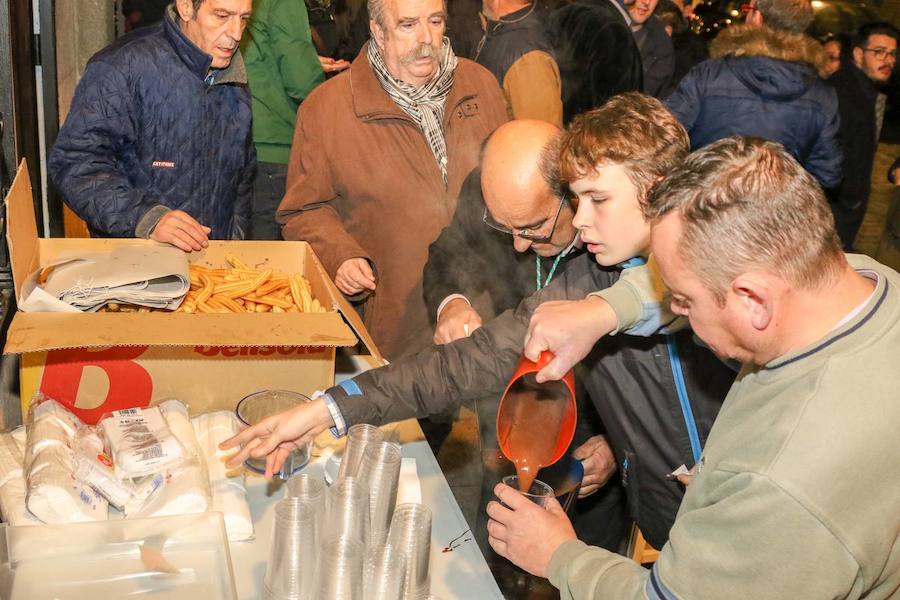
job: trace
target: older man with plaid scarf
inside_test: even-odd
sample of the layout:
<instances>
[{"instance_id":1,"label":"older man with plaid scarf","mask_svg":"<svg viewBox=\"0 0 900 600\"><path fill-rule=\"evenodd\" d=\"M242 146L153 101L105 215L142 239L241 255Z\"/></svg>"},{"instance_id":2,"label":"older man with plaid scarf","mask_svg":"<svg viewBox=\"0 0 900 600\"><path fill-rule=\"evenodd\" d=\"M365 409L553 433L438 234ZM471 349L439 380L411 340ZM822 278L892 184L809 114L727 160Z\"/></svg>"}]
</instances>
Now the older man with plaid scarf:
<instances>
[{"instance_id":1,"label":"older man with plaid scarf","mask_svg":"<svg viewBox=\"0 0 900 600\"><path fill-rule=\"evenodd\" d=\"M477 64L455 56L445 32L446 8L444 0L368 0L371 38L347 71L317 88L303 103L299 111L288 174L287 191L277 214L286 240L308 240L341 291L358 304L366 325L383 353L391 359L416 351L431 343L431 330L422 291L422 274L430 245L453 216L462 182L477 164L481 142L508 118L502 93L492 75Z\"/></svg>"}]
</instances>

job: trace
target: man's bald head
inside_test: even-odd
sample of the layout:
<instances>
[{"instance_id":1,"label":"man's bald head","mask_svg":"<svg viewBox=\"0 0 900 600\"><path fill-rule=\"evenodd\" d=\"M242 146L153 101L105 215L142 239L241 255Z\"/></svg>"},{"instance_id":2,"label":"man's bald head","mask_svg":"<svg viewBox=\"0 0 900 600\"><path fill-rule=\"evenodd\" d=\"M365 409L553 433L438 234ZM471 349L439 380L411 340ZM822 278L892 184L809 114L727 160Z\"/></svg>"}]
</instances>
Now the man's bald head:
<instances>
[{"instance_id":1,"label":"man's bald head","mask_svg":"<svg viewBox=\"0 0 900 600\"><path fill-rule=\"evenodd\" d=\"M482 174L481 183L485 202L493 219L510 230L528 229L545 221L543 230L538 226L537 231L549 231L553 224L548 221L556 215L562 193L558 176L558 141L562 130L551 124L536 120L513 120L501 126L492 134L485 146L481 166ZM551 242L529 244L517 237L515 247L521 251L530 248L543 255L556 254L571 242L575 232L571 227L571 214L560 215L560 226Z\"/></svg>"},{"instance_id":2,"label":"man's bald head","mask_svg":"<svg viewBox=\"0 0 900 600\"><path fill-rule=\"evenodd\" d=\"M560 129L547 122L535 120L513 120L499 127L488 140L485 147L482 162L482 189L486 200L491 204L493 199L513 199L514 194L523 199L531 199L539 189L548 194L554 191L545 175L555 175L555 156L545 156L554 152L554 143L560 135ZM554 173L542 173L549 169Z\"/></svg>"}]
</instances>

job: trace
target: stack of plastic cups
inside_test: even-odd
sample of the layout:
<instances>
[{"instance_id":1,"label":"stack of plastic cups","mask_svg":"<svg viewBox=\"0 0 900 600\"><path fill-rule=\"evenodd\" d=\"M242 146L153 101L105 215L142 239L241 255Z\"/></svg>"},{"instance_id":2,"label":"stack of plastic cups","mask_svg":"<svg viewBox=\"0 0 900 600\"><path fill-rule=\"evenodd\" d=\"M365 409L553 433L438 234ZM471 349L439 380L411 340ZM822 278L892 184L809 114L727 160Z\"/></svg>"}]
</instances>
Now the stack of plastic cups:
<instances>
[{"instance_id":1,"label":"stack of plastic cups","mask_svg":"<svg viewBox=\"0 0 900 600\"><path fill-rule=\"evenodd\" d=\"M357 424L350 427L347 433L347 438L346 445L341 462L338 474L338 479L342 479L346 477L357 477L359 466L364 455L365 448L369 443L382 442L384 438L383 432L374 425L364 424Z\"/></svg>"},{"instance_id":2,"label":"stack of plastic cups","mask_svg":"<svg viewBox=\"0 0 900 600\"><path fill-rule=\"evenodd\" d=\"M358 472L358 478L368 486L370 502L370 530L369 549L375 549L384 544L387 537L396 502L402 455L400 445L392 442L370 442L366 447Z\"/></svg>"},{"instance_id":3,"label":"stack of plastic cups","mask_svg":"<svg viewBox=\"0 0 900 600\"><path fill-rule=\"evenodd\" d=\"M290 478L285 485L285 498L297 498L303 501L313 503L324 508L325 484L324 480L309 475L304 473L295 475Z\"/></svg>"},{"instance_id":4,"label":"stack of plastic cups","mask_svg":"<svg viewBox=\"0 0 900 600\"><path fill-rule=\"evenodd\" d=\"M275 505L275 520L272 544L264 582L266 600L300 600L313 597L316 580L316 555L320 537L319 517L320 511L314 504L295 498L285 498Z\"/></svg>"},{"instance_id":5,"label":"stack of plastic cups","mask_svg":"<svg viewBox=\"0 0 900 600\"><path fill-rule=\"evenodd\" d=\"M395 600L400 599L403 589L405 574L405 555L400 552L390 545L383 545L369 553L366 562L364 575L365 587L365 600Z\"/></svg>"},{"instance_id":6,"label":"stack of plastic cups","mask_svg":"<svg viewBox=\"0 0 900 600\"><path fill-rule=\"evenodd\" d=\"M365 483L354 477L346 477L335 482L328 489L326 495L326 521L325 530L327 538L337 538L344 537L361 542L365 547L368 543L369 519L370 512L368 488Z\"/></svg>"},{"instance_id":7,"label":"stack of plastic cups","mask_svg":"<svg viewBox=\"0 0 900 600\"><path fill-rule=\"evenodd\" d=\"M405 557L405 570L403 600L421 600L428 597L430 589L429 567L430 561L430 545L432 521L431 511L424 504L403 504L397 507L392 519L387 543Z\"/></svg>"},{"instance_id":8,"label":"stack of plastic cups","mask_svg":"<svg viewBox=\"0 0 900 600\"><path fill-rule=\"evenodd\" d=\"M363 600L363 566L364 546L360 541L344 536L330 537L325 541L319 555L319 575L316 595L310 598L334 600Z\"/></svg>"}]
</instances>

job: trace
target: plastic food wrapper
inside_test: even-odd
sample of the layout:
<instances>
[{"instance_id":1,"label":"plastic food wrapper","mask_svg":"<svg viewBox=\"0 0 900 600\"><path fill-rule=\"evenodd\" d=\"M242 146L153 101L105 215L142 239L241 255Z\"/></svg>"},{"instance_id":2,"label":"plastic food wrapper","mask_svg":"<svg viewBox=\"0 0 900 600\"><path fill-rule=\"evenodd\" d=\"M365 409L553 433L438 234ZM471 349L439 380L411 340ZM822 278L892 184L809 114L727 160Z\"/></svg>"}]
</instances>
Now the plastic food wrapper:
<instances>
[{"instance_id":1,"label":"plastic food wrapper","mask_svg":"<svg viewBox=\"0 0 900 600\"><path fill-rule=\"evenodd\" d=\"M2 433L0 436L0 489L10 481L23 478L23 456L11 433Z\"/></svg>"},{"instance_id":2,"label":"plastic food wrapper","mask_svg":"<svg viewBox=\"0 0 900 600\"><path fill-rule=\"evenodd\" d=\"M177 400L168 400L159 404L159 408L163 415L173 434L183 447L186 459L200 458L201 454L200 450L191 421L188 407L183 403Z\"/></svg>"},{"instance_id":3,"label":"plastic food wrapper","mask_svg":"<svg viewBox=\"0 0 900 600\"><path fill-rule=\"evenodd\" d=\"M27 429L26 454L25 461L26 465L31 462L31 457L50 447L67 447L81 424L80 419L56 401L39 394L32 401L26 423Z\"/></svg>"},{"instance_id":4,"label":"plastic food wrapper","mask_svg":"<svg viewBox=\"0 0 900 600\"><path fill-rule=\"evenodd\" d=\"M161 475L149 476L137 481L117 479L111 460L104 450L103 442L97 433L89 426L83 426L76 433L73 445L76 478L91 487L111 504L120 510L124 510L126 506L136 511L160 485L162 481Z\"/></svg>"},{"instance_id":5,"label":"plastic food wrapper","mask_svg":"<svg viewBox=\"0 0 900 600\"><path fill-rule=\"evenodd\" d=\"M65 430L67 437L73 438L78 428L82 423L80 419L60 403L39 393L35 397L30 406L30 415L32 422L50 421Z\"/></svg>"},{"instance_id":6,"label":"plastic food wrapper","mask_svg":"<svg viewBox=\"0 0 900 600\"><path fill-rule=\"evenodd\" d=\"M196 464L188 463L166 472L157 474L146 484L151 488L149 496L143 504L134 506L126 505L124 509L126 518L144 518L157 517L204 512L208 509L209 503L208 482L204 481L201 474L201 470Z\"/></svg>"},{"instance_id":7,"label":"plastic food wrapper","mask_svg":"<svg viewBox=\"0 0 900 600\"><path fill-rule=\"evenodd\" d=\"M26 503L28 511L43 522L57 524L106 520L108 515L108 502L89 486L82 483L75 478L75 458L71 449L76 432L82 424L79 419L56 401L39 394L32 401L26 422L26 444L23 463L26 481Z\"/></svg>"},{"instance_id":8,"label":"plastic food wrapper","mask_svg":"<svg viewBox=\"0 0 900 600\"><path fill-rule=\"evenodd\" d=\"M154 474L164 470L171 470L185 461L185 449L173 433L159 406L150 408L135 408L119 410L103 417L99 424L112 460L116 475L120 479L132 479Z\"/></svg>"},{"instance_id":9,"label":"plastic food wrapper","mask_svg":"<svg viewBox=\"0 0 900 600\"><path fill-rule=\"evenodd\" d=\"M205 512L211 504L211 493L205 463L191 424L187 407L177 400L170 400L159 404L159 410L170 430L182 448L185 459L177 467L168 469L155 492L139 507L125 507L126 517L155 517Z\"/></svg>"},{"instance_id":10,"label":"plastic food wrapper","mask_svg":"<svg viewBox=\"0 0 900 600\"><path fill-rule=\"evenodd\" d=\"M234 454L234 450L221 450L217 447L221 442L237 434L241 428L239 421L232 411L218 411L195 416L192 420L192 425L202 453L207 463L209 475L211 481L225 480L239 487L244 488L244 467L238 467L230 469L225 465L225 461Z\"/></svg>"},{"instance_id":11,"label":"plastic food wrapper","mask_svg":"<svg viewBox=\"0 0 900 600\"><path fill-rule=\"evenodd\" d=\"M28 511L26 503L26 482L23 469L25 438L25 430L23 426L15 432L0 433L0 514L5 522L13 526L20 526L37 525L42 523ZM15 437L21 437L21 443Z\"/></svg>"},{"instance_id":12,"label":"plastic food wrapper","mask_svg":"<svg viewBox=\"0 0 900 600\"><path fill-rule=\"evenodd\" d=\"M246 498L243 468L229 469L225 466L225 460L231 456L233 452L220 450L217 445L241 431L240 426L233 411L220 411L196 416L192 421L194 430L207 466L212 494L211 510L217 511L223 514L229 541L243 541L253 537L254 531L250 508Z\"/></svg>"}]
</instances>

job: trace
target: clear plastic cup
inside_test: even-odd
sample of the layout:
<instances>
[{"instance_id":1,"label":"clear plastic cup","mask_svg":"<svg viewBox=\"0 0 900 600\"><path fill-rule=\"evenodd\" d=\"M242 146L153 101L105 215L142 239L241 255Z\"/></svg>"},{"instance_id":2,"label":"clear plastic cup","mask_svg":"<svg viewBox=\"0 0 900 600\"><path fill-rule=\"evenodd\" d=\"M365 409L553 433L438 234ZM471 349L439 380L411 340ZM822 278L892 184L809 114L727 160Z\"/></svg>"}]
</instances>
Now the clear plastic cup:
<instances>
[{"instance_id":1,"label":"clear plastic cup","mask_svg":"<svg viewBox=\"0 0 900 600\"><path fill-rule=\"evenodd\" d=\"M400 444L391 442L370 442L366 447L358 472L358 478L368 486L370 505L370 547L377 547L385 542L396 502L402 455Z\"/></svg>"},{"instance_id":2,"label":"clear plastic cup","mask_svg":"<svg viewBox=\"0 0 900 600\"><path fill-rule=\"evenodd\" d=\"M517 475L509 475L502 478L502 482L518 491L524 496L539 506L544 507L549 499L554 497L553 489L545 483L536 479L532 483L529 489L524 492L519 490L519 479Z\"/></svg>"},{"instance_id":3,"label":"clear plastic cup","mask_svg":"<svg viewBox=\"0 0 900 600\"><path fill-rule=\"evenodd\" d=\"M316 595L309 598L335 600L363 600L363 572L364 546L360 541L343 536L326 538L319 553L318 570L319 574Z\"/></svg>"},{"instance_id":4,"label":"clear plastic cup","mask_svg":"<svg viewBox=\"0 0 900 600\"><path fill-rule=\"evenodd\" d=\"M236 413L241 422L249 426L254 425L269 417L280 413L302 404L310 402L309 398L301 394L285 390L264 390L244 397L238 404L236 408ZM304 467L310 459L311 442L294 449L285 461L280 471L274 475L286 481L290 476ZM266 459L262 458L248 458L245 462L245 466L256 473L265 473Z\"/></svg>"},{"instance_id":5,"label":"clear plastic cup","mask_svg":"<svg viewBox=\"0 0 900 600\"><path fill-rule=\"evenodd\" d=\"M338 476L338 480L346 477L356 477L358 473L358 469L366 448L367 444L384 441L384 436L382 431L378 427L368 424L356 424L349 428L347 434L346 444L341 461Z\"/></svg>"},{"instance_id":6,"label":"clear plastic cup","mask_svg":"<svg viewBox=\"0 0 900 600\"><path fill-rule=\"evenodd\" d=\"M401 597L405 576L405 555L387 543L368 553L364 574L364 600L395 600Z\"/></svg>"},{"instance_id":7,"label":"clear plastic cup","mask_svg":"<svg viewBox=\"0 0 900 600\"><path fill-rule=\"evenodd\" d=\"M290 498L295 497L305 501L317 502L324 505L324 499L326 486L324 480L304 473L294 475L285 483L285 497Z\"/></svg>"},{"instance_id":8,"label":"clear plastic cup","mask_svg":"<svg viewBox=\"0 0 900 600\"><path fill-rule=\"evenodd\" d=\"M328 488L326 494L326 521L325 530L329 537L345 537L357 540L364 544L368 544L369 518L369 494L367 484L354 477L348 477L337 481Z\"/></svg>"},{"instance_id":9,"label":"clear plastic cup","mask_svg":"<svg viewBox=\"0 0 900 600\"><path fill-rule=\"evenodd\" d=\"M311 503L294 498L286 498L276 503L272 545L264 581L265 594L268 599L291 600L310 597L315 588L316 580L316 554L319 546L320 532L316 507Z\"/></svg>"},{"instance_id":10,"label":"clear plastic cup","mask_svg":"<svg viewBox=\"0 0 900 600\"><path fill-rule=\"evenodd\" d=\"M430 589L430 548L432 521L432 513L426 505L415 503L406 503L395 508L387 542L406 557L403 600L418 600L427 596Z\"/></svg>"}]
</instances>

